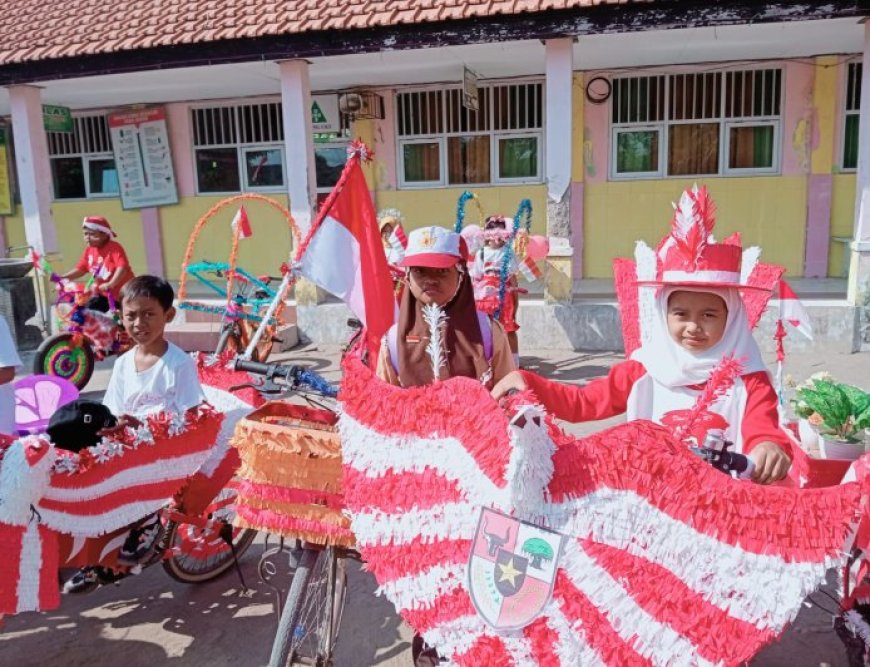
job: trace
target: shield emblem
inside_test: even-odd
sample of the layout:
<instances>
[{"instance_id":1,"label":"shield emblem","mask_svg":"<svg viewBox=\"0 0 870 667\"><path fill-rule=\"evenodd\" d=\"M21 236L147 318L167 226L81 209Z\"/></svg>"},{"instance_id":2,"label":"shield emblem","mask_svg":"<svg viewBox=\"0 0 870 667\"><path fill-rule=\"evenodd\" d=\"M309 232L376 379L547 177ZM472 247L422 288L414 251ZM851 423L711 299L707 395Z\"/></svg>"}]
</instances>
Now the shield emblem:
<instances>
[{"instance_id":1,"label":"shield emblem","mask_svg":"<svg viewBox=\"0 0 870 667\"><path fill-rule=\"evenodd\" d=\"M478 614L495 630L515 630L527 626L543 611L551 596L564 538L561 534L509 516L488 508L482 507L471 551L468 568L469 591Z\"/></svg>"}]
</instances>

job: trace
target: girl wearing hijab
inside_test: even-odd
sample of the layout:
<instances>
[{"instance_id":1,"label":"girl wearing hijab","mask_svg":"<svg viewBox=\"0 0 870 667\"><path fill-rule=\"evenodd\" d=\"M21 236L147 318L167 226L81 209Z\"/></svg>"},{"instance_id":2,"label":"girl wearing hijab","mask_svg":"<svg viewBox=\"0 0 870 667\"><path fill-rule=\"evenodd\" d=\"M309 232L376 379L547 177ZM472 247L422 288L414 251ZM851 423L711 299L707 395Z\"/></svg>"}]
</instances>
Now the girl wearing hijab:
<instances>
[{"instance_id":1,"label":"girl wearing hijab","mask_svg":"<svg viewBox=\"0 0 870 667\"><path fill-rule=\"evenodd\" d=\"M711 237L712 221L705 222L705 216L712 216L712 203L706 199L706 191L693 193L704 200L694 209L693 200L680 206L703 211L705 215L681 216L678 208L672 233L659 245L657 281L640 285L645 289L656 289L655 314L651 337L625 361L614 366L606 376L581 387L552 382L526 371L512 373L492 390L496 399L512 389L531 388L554 416L573 422L598 420L625 413L629 420L642 419L672 426L693 407L711 374L727 356L741 361L741 375L721 398L714 402L705 414L701 433L694 429L691 434L702 443L707 430L717 429L756 464L752 480L767 484L784 478L790 465L790 441L779 425L777 397L759 349L750 331L741 291L753 288L741 284L742 249L737 238L716 244Z\"/></svg>"},{"instance_id":2,"label":"girl wearing hijab","mask_svg":"<svg viewBox=\"0 0 870 667\"><path fill-rule=\"evenodd\" d=\"M390 329L382 346L376 369L377 375L386 382L405 387L419 386L457 376L476 378L490 387L515 368L506 334L501 325L476 310L473 291L466 266L464 244L459 234L440 227L427 227L410 232L405 256L398 264L406 270L407 289L403 290L397 323ZM442 334L445 345L445 363L435 377L427 348L430 330L422 315L423 306L431 304L440 306L447 318Z\"/></svg>"}]
</instances>

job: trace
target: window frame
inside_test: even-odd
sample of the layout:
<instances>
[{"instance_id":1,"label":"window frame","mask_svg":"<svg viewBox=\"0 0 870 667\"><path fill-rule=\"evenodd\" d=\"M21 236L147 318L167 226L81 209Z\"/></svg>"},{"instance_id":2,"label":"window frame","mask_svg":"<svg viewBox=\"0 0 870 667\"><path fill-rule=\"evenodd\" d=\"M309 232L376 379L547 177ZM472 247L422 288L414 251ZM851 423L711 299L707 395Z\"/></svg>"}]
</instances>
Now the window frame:
<instances>
[{"instance_id":1,"label":"window frame","mask_svg":"<svg viewBox=\"0 0 870 667\"><path fill-rule=\"evenodd\" d=\"M285 151L285 143L281 141L253 142L242 142L240 108L248 106L270 104L281 104L281 98L269 97L194 104L189 106L187 115L191 140L190 147L193 164L195 191L196 196L229 196L242 193L287 193L287 165ZM240 190L212 191L201 191L197 157L197 150L235 148ZM233 109L232 117L236 141L231 143L221 143L197 145L196 139L194 115L197 110L227 108ZM247 150L272 150L277 148L281 151L282 186L249 186L245 157Z\"/></svg>"},{"instance_id":2,"label":"window frame","mask_svg":"<svg viewBox=\"0 0 870 667\"><path fill-rule=\"evenodd\" d=\"M782 163L782 129L785 109L786 69L782 65L772 66L764 62L752 67L734 67L711 72L699 69L683 70L656 70L641 74L634 72L612 78L612 83L620 79L665 77L661 93L663 97L662 117L659 121L625 122L618 123L613 120L613 95L608 106L610 157L608 176L610 181L618 181L723 177L768 176L781 175ZM719 126L719 152L716 172L705 174L669 174L670 140L670 127L677 125L715 124ZM778 96L779 102L779 115L729 116L727 112L731 92L727 84L727 74L737 72L743 73L779 69L780 75ZM720 74L720 97L716 116L687 119L674 119L671 104L672 77L684 75L701 76L712 73ZM774 131L773 142L773 159L770 167L735 168L729 167L730 143L730 130L735 127L752 127L756 126L772 126ZM659 169L654 172L629 172L621 173L617 171L617 135L622 132L659 130Z\"/></svg>"},{"instance_id":3,"label":"window frame","mask_svg":"<svg viewBox=\"0 0 870 667\"><path fill-rule=\"evenodd\" d=\"M493 129L448 132L448 90L461 90L461 85L434 86L409 86L397 89L393 99L394 119L400 115L399 96L404 93L420 93L432 91L444 91L441 101L440 118L444 132L433 134L400 135L398 122L395 127L397 187L403 190L415 190L441 188L486 187L505 185L517 185L540 184L544 182L546 115L546 85L544 80L538 76L507 81L493 80L479 86L491 90L504 86L531 84L541 84L540 127L532 128L500 130ZM490 180L478 183L449 183L449 163L448 140L455 137L465 138L485 135L490 138L489 155ZM500 178L499 140L513 138L536 138L538 146L537 172L535 177ZM435 181L410 181L406 180L403 150L406 144L439 144L439 179ZM490 129L494 127L494 105L491 98L488 108Z\"/></svg>"},{"instance_id":4,"label":"window frame","mask_svg":"<svg viewBox=\"0 0 870 667\"><path fill-rule=\"evenodd\" d=\"M350 139L345 138L343 139L336 139L328 141L315 142L314 147L315 155L318 148L336 149L340 149L346 153L350 143ZM316 173L315 175L315 188L317 194L329 194L334 188L334 186L326 187L319 187L316 182Z\"/></svg>"},{"instance_id":5,"label":"window frame","mask_svg":"<svg viewBox=\"0 0 870 667\"><path fill-rule=\"evenodd\" d=\"M80 202L95 200L120 199L120 182L118 191L114 193L96 193L92 191L90 180L90 161L95 160L104 160L108 159L115 163L115 158L108 123L109 110L72 112L74 126L73 134L77 134L80 123L79 119L103 117L107 130L107 139L110 151L106 152L81 151L83 140L78 136L79 148L81 150L65 153L52 153L49 134L64 134L62 133L46 133L46 141L48 146L49 169L51 176L51 186L52 201L61 203ZM59 198L55 190L55 182L54 161L59 159L78 159L81 163L85 192L84 197L67 197ZM117 164L115 168L117 173Z\"/></svg>"},{"instance_id":6,"label":"window frame","mask_svg":"<svg viewBox=\"0 0 870 667\"><path fill-rule=\"evenodd\" d=\"M861 98L860 94L857 95L857 107L854 109L848 109L849 85L849 70L851 67L862 68L863 74L863 63L861 59L852 59L844 63L845 67L845 72L842 89L842 118L841 116L842 127L840 133L840 145L838 165L842 173L853 174L857 172L857 161L855 167L845 167L845 161L847 150L846 140L847 124L850 116L858 116L860 126L860 116L861 110L860 106ZM861 77L859 77L859 87L861 82ZM855 137L857 142L859 137Z\"/></svg>"}]
</instances>

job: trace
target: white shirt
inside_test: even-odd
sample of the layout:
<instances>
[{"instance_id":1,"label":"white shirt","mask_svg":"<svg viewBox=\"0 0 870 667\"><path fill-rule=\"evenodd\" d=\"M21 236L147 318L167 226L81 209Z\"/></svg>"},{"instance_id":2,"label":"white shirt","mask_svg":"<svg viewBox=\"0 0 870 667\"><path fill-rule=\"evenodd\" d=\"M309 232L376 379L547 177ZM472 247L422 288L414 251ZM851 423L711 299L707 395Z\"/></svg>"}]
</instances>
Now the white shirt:
<instances>
[{"instance_id":1,"label":"white shirt","mask_svg":"<svg viewBox=\"0 0 870 667\"><path fill-rule=\"evenodd\" d=\"M7 434L16 434L15 421L15 402L13 384L9 383L0 384L0 433ZM10 367L19 368L22 363L17 351L8 325L4 317L0 316L0 368Z\"/></svg>"},{"instance_id":2,"label":"white shirt","mask_svg":"<svg viewBox=\"0 0 870 667\"><path fill-rule=\"evenodd\" d=\"M162 411L181 413L205 400L193 359L172 343L168 343L167 351L151 368L138 373L135 364L135 347L122 355L116 361L103 402L116 416L129 415L138 418Z\"/></svg>"}]
</instances>

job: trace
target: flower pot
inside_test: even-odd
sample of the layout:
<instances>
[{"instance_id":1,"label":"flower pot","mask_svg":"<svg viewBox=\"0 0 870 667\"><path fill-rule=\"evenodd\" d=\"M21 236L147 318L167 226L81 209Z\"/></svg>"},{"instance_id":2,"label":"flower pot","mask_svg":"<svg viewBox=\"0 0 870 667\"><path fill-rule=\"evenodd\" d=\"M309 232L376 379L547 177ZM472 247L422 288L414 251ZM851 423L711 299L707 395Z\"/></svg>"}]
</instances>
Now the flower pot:
<instances>
[{"instance_id":1,"label":"flower pot","mask_svg":"<svg viewBox=\"0 0 870 667\"><path fill-rule=\"evenodd\" d=\"M861 457L866 451L866 446L864 442L855 443L839 440L820 434L819 439L820 447L824 458L828 459L851 460L855 460Z\"/></svg>"},{"instance_id":2,"label":"flower pot","mask_svg":"<svg viewBox=\"0 0 870 667\"><path fill-rule=\"evenodd\" d=\"M819 434L806 418L801 418L798 422L798 434L801 444L806 451L819 450Z\"/></svg>"}]
</instances>

